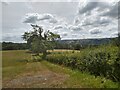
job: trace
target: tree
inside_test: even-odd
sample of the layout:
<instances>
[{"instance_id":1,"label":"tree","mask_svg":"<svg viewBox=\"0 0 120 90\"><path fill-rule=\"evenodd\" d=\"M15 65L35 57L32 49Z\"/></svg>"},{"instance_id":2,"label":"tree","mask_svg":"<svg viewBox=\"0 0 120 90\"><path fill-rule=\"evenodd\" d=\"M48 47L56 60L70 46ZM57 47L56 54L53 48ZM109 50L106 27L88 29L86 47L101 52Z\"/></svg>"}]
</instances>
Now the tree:
<instances>
[{"instance_id":1,"label":"tree","mask_svg":"<svg viewBox=\"0 0 120 90\"><path fill-rule=\"evenodd\" d=\"M29 46L29 48L32 52L37 54L38 55L40 54L38 53L43 53L43 58L45 59L47 54L47 50L52 49L54 49L55 45L55 41L58 39L60 39L60 35L56 34L53 33L49 31L49 30L45 32L46 31L43 31L42 27L41 27L37 25L33 25L31 24L32 27L34 31L28 32L26 32L22 35L24 40L28 42L27 43Z\"/></svg>"}]
</instances>

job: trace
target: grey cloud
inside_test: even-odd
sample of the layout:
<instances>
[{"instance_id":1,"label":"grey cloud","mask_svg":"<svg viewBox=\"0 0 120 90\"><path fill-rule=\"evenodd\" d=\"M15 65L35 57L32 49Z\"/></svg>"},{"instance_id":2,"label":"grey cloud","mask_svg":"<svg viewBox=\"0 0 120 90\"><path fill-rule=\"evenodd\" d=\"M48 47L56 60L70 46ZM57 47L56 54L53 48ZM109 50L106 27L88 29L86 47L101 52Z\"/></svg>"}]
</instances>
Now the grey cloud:
<instances>
[{"instance_id":1,"label":"grey cloud","mask_svg":"<svg viewBox=\"0 0 120 90\"><path fill-rule=\"evenodd\" d=\"M98 19L98 23L101 24L110 23L111 21L109 18L105 17L101 17L99 21Z\"/></svg>"},{"instance_id":2,"label":"grey cloud","mask_svg":"<svg viewBox=\"0 0 120 90\"><path fill-rule=\"evenodd\" d=\"M88 1L90 2L85 2L81 7L81 4L79 4L80 6L78 10L78 14L92 15L90 14L92 14L91 11L93 11L94 9L98 10L96 11L100 13L100 16L107 16L115 18L118 17L118 2L116 2L118 1L109 3L107 2L98 2L100 1L96 2L92 2ZM120 8L120 5L119 6Z\"/></svg>"},{"instance_id":3,"label":"grey cloud","mask_svg":"<svg viewBox=\"0 0 120 90\"><path fill-rule=\"evenodd\" d=\"M106 17L99 17L94 23L93 21L93 25L97 26L101 26L101 25L105 26L111 23L112 21L110 18Z\"/></svg>"},{"instance_id":4,"label":"grey cloud","mask_svg":"<svg viewBox=\"0 0 120 90\"><path fill-rule=\"evenodd\" d=\"M80 22L80 21L79 17L75 17L74 22L72 23L77 24L81 23Z\"/></svg>"},{"instance_id":5,"label":"grey cloud","mask_svg":"<svg viewBox=\"0 0 120 90\"><path fill-rule=\"evenodd\" d=\"M6 36L2 37L2 41L6 41L17 42L23 42L23 38L22 40L21 36L17 36L13 35L11 36Z\"/></svg>"},{"instance_id":6,"label":"grey cloud","mask_svg":"<svg viewBox=\"0 0 120 90\"><path fill-rule=\"evenodd\" d=\"M3 0L2 3L2 4L7 5L9 5L11 3L7 0Z\"/></svg>"},{"instance_id":7,"label":"grey cloud","mask_svg":"<svg viewBox=\"0 0 120 90\"><path fill-rule=\"evenodd\" d=\"M93 25L91 26L96 26L107 25L113 21L109 18L107 17L93 17L95 18L90 17L85 19L82 21L82 26Z\"/></svg>"},{"instance_id":8,"label":"grey cloud","mask_svg":"<svg viewBox=\"0 0 120 90\"><path fill-rule=\"evenodd\" d=\"M108 11L100 15L104 16L107 16L115 18L118 18L118 3L113 4L111 7L110 7ZM120 7L120 6L119 5L119 7Z\"/></svg>"},{"instance_id":9,"label":"grey cloud","mask_svg":"<svg viewBox=\"0 0 120 90\"><path fill-rule=\"evenodd\" d=\"M62 36L67 36L68 34L67 33L63 33Z\"/></svg>"},{"instance_id":10,"label":"grey cloud","mask_svg":"<svg viewBox=\"0 0 120 90\"><path fill-rule=\"evenodd\" d=\"M81 30L87 32L87 30L89 30L90 36L88 34L85 34L89 36L85 36L87 37L92 37L93 39L93 35L95 37L110 37L111 34L114 38L115 34L112 34L114 30L111 31L110 29L114 27L117 27L117 22L116 18L118 14L117 13L117 3L115 2L88 2L89 0L88 1L86 0L85 1L84 3L80 3L79 6L78 10L77 10L78 12L76 17L77 17L79 18L75 18L74 21L76 25L81 25L82 28L83 26L83 30ZM100 30L104 30L104 32L102 31Z\"/></svg>"},{"instance_id":11,"label":"grey cloud","mask_svg":"<svg viewBox=\"0 0 120 90\"><path fill-rule=\"evenodd\" d=\"M81 8L80 6L79 9L78 13L81 14L85 13L92 10L97 7L98 3L99 2L88 2L84 3L84 4ZM81 6L81 4L79 5Z\"/></svg>"},{"instance_id":12,"label":"grey cloud","mask_svg":"<svg viewBox=\"0 0 120 90\"><path fill-rule=\"evenodd\" d=\"M111 28L107 31L116 31L117 29L117 27L112 27L114 28Z\"/></svg>"},{"instance_id":13,"label":"grey cloud","mask_svg":"<svg viewBox=\"0 0 120 90\"><path fill-rule=\"evenodd\" d=\"M112 21L111 17L110 17L107 15L101 15L107 12L107 10L111 10L113 8L110 8L115 6L111 6L113 5L108 3L109 2L88 2L88 3L82 6L83 5L79 5L79 10L76 11L79 11L79 14L77 13L78 16L75 15L77 14L74 15L75 19L74 18L74 23L70 26L71 23L68 23L70 24L66 27L68 27L68 31L66 31L67 33L68 34L67 37L65 33L65 35L61 32L64 32L65 30L64 25L61 24L64 22L62 22L58 24L62 26L58 27L60 26L57 27L56 25L56 29L58 28L60 30L56 30L56 32L59 32L60 35L66 38L76 37L77 38L81 38L76 36L80 34L78 33L80 30L81 34L84 32L86 36L86 38L89 37L101 37L99 36L103 37L106 36L110 37L109 36L112 32L107 33L108 29L104 27L107 27L107 25L111 25L111 29L112 28L112 24L113 26L111 19ZM91 30L95 27L97 27L100 29L94 28L97 30ZM85 26L80 26L82 25L81 22L83 19L83 25ZM66 19L68 19L64 21L67 21L69 19L66 15ZM102 31L100 30L104 30L104 34ZM87 18L85 22L84 19L86 18ZM64 18L64 14L62 17ZM68 33L72 32L71 33L71 34ZM59 9L58 11L60 12ZM70 12L69 10L68 12Z\"/></svg>"},{"instance_id":14,"label":"grey cloud","mask_svg":"<svg viewBox=\"0 0 120 90\"><path fill-rule=\"evenodd\" d=\"M49 20L49 23L57 23L58 21L54 18L53 18Z\"/></svg>"},{"instance_id":15,"label":"grey cloud","mask_svg":"<svg viewBox=\"0 0 120 90\"><path fill-rule=\"evenodd\" d=\"M36 13L37 14L33 13L35 14L27 14L23 21L23 23L37 23L35 22L39 20L39 15Z\"/></svg>"},{"instance_id":16,"label":"grey cloud","mask_svg":"<svg viewBox=\"0 0 120 90\"><path fill-rule=\"evenodd\" d=\"M38 20L44 20L54 18L51 14L41 14L39 15L38 13L39 18L38 16Z\"/></svg>"},{"instance_id":17,"label":"grey cloud","mask_svg":"<svg viewBox=\"0 0 120 90\"><path fill-rule=\"evenodd\" d=\"M110 8L110 5L108 3L104 2L98 2L100 1L96 2L87 1L83 3L81 3L79 4L78 13L79 14L89 15L93 14L92 11L95 10L99 12L103 11L107 8Z\"/></svg>"},{"instance_id":18,"label":"grey cloud","mask_svg":"<svg viewBox=\"0 0 120 90\"><path fill-rule=\"evenodd\" d=\"M92 34L98 34L103 32L97 28L95 28L88 31Z\"/></svg>"}]
</instances>

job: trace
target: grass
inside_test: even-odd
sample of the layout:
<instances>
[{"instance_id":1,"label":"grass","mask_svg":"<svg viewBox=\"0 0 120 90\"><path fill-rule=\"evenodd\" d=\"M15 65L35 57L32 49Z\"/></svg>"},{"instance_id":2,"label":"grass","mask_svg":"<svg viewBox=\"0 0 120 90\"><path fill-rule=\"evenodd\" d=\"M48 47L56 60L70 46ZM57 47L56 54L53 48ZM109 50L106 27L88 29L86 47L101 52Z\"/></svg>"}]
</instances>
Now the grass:
<instances>
[{"instance_id":1,"label":"grass","mask_svg":"<svg viewBox=\"0 0 120 90\"><path fill-rule=\"evenodd\" d=\"M3 61L2 62L2 66L5 67L16 66L25 64L26 61L27 63L27 61L32 59L31 55L28 53L26 52L28 51L20 50L15 50L11 51L3 51L2 54Z\"/></svg>"},{"instance_id":2,"label":"grass","mask_svg":"<svg viewBox=\"0 0 120 90\"><path fill-rule=\"evenodd\" d=\"M51 70L57 73L62 73L70 75L69 79L68 79L64 82L63 87L76 88L76 87L79 88L85 87L86 88L116 88L120 87L118 85L118 83L115 83L110 80L108 80L103 77L96 77L92 75L91 75L88 73L81 73L80 71L76 70L72 70L72 69L67 67L61 66L54 64L48 63L50 62L43 61L42 63L45 65Z\"/></svg>"},{"instance_id":3,"label":"grass","mask_svg":"<svg viewBox=\"0 0 120 90\"><path fill-rule=\"evenodd\" d=\"M11 51L3 51L2 54L2 60L3 58L2 63L2 69L3 81L5 77L6 78L10 79L19 74L20 73L22 73L25 69L25 65L28 63L25 61L31 59L31 55L27 53L26 52L26 51L21 50L17 51L19 50L15 50Z\"/></svg>"},{"instance_id":4,"label":"grass","mask_svg":"<svg viewBox=\"0 0 120 90\"><path fill-rule=\"evenodd\" d=\"M34 72L42 70L42 69L44 70L46 69L42 67L45 67L38 62L33 62L33 58L31 54L24 50L14 50L10 51L2 51L2 60L3 58L2 63L2 72L3 80L6 79L4 80L9 79L11 79L16 78L14 77L23 73L28 73L26 72L30 73L28 72Z\"/></svg>"},{"instance_id":5,"label":"grass","mask_svg":"<svg viewBox=\"0 0 120 90\"><path fill-rule=\"evenodd\" d=\"M118 83L113 82L110 80L108 80L102 77L96 77L92 75L91 75L88 73L84 73L80 72L77 70L73 70L70 68L54 64L51 63L44 60L43 60L40 62L32 62L33 60L33 58L31 54L26 51L22 50L16 50L12 51L2 51L3 57L2 55L3 61L3 65L2 69L3 77L3 84L7 83L5 81L7 80L11 80L15 78L18 78L26 73L36 74L38 72L45 71L49 71L47 70L54 72L58 74L63 74L64 76L64 74L69 76L69 78L63 82L62 86L57 85L59 86L58 87L74 88L78 87L77 88L81 87L79 88L118 88ZM37 86L36 87L37 89Z\"/></svg>"}]
</instances>

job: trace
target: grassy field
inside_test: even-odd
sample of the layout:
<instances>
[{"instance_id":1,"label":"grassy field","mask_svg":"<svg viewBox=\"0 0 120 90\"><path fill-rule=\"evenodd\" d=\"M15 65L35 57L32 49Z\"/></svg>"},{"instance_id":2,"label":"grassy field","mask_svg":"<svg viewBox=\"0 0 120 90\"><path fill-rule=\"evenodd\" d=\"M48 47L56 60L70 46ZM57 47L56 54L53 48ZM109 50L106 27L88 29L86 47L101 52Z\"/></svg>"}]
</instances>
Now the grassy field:
<instances>
[{"instance_id":1,"label":"grassy field","mask_svg":"<svg viewBox=\"0 0 120 90\"><path fill-rule=\"evenodd\" d=\"M55 87L60 88L60 87L67 88L117 88L119 87L118 83L113 82L110 80L108 80L103 77L96 77L93 75L88 74L90 73L83 73L77 70L72 70L72 69L61 65L53 64L44 60L43 60L39 62L33 62L33 57L28 51L22 50L14 50L12 51L2 51L3 56L2 54L3 61L2 59L3 65L2 69L3 77L2 75L3 79L2 85L3 83L3 88L8 87L17 88L15 87L21 88L25 87L26 88L47 88L45 87L51 88ZM60 49L56 51L52 53L61 53ZM68 51L68 53L71 53L73 51Z\"/></svg>"}]
</instances>

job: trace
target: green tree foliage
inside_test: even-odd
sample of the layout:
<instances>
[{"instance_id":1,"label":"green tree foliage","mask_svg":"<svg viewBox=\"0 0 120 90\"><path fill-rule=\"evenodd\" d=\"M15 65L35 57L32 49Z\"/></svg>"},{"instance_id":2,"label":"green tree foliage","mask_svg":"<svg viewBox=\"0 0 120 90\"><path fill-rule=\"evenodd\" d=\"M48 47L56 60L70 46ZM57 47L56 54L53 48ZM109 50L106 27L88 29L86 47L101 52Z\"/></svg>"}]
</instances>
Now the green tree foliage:
<instances>
[{"instance_id":1,"label":"green tree foliage","mask_svg":"<svg viewBox=\"0 0 120 90\"><path fill-rule=\"evenodd\" d=\"M40 54L38 53L43 53L43 58L45 58L47 54L47 50L52 49L53 49L55 45L55 41L58 39L60 39L60 35L56 34L53 33L48 30L49 31L45 31L42 29L43 28L37 25L33 25L31 24L32 27L34 31L29 32L25 32L23 36L23 39L28 42L26 43L30 46L29 47L32 52L37 54L38 55Z\"/></svg>"},{"instance_id":2,"label":"green tree foliage","mask_svg":"<svg viewBox=\"0 0 120 90\"><path fill-rule=\"evenodd\" d=\"M28 47L26 43L19 43L7 42L2 42L2 50L23 50L28 49Z\"/></svg>"}]
</instances>

